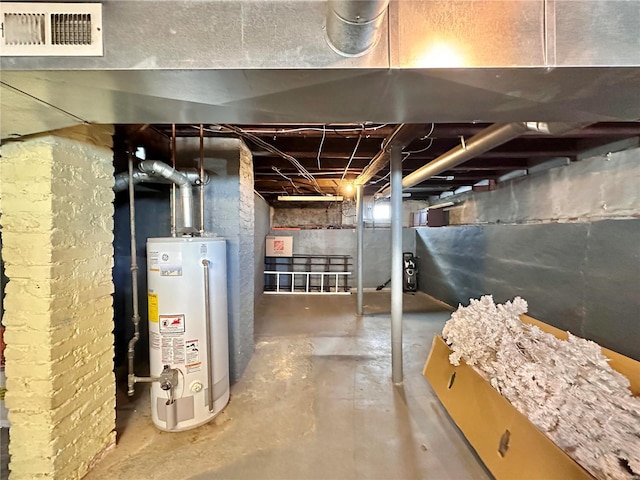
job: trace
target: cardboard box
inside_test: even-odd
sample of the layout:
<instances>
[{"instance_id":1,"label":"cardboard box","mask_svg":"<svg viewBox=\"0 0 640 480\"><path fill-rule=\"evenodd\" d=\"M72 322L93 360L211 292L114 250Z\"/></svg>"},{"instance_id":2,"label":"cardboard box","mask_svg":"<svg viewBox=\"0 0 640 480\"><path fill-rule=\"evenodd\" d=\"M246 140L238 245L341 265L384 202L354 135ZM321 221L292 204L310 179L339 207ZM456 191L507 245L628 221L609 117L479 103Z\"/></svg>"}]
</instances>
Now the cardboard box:
<instances>
[{"instance_id":1,"label":"cardboard box","mask_svg":"<svg viewBox=\"0 0 640 480\"><path fill-rule=\"evenodd\" d=\"M268 257L293 257L293 236L266 236L266 251L265 255Z\"/></svg>"},{"instance_id":2,"label":"cardboard box","mask_svg":"<svg viewBox=\"0 0 640 480\"><path fill-rule=\"evenodd\" d=\"M557 480L594 479L590 474L566 454L519 412L497 391L474 370L463 362L457 367L450 364L448 357L451 352L441 336L435 336L423 373L443 405L494 477L499 480L506 479ZM610 358L612 367L629 378L632 392L637 396L640 392L640 363L617 353L603 348L603 354ZM521 321L535 325L559 338L568 337L565 332L523 315Z\"/></svg>"}]
</instances>

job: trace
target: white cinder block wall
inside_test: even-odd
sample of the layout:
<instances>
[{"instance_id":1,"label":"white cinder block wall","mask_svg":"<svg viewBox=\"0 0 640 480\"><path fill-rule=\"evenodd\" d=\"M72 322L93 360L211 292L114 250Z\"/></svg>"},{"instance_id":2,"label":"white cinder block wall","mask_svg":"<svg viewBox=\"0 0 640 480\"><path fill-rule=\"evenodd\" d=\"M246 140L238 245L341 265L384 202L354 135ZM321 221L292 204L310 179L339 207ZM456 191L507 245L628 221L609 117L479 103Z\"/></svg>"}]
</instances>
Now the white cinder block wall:
<instances>
[{"instance_id":1,"label":"white cinder block wall","mask_svg":"<svg viewBox=\"0 0 640 480\"><path fill-rule=\"evenodd\" d=\"M81 126L3 144L0 166L1 223L3 231L3 257L9 282L6 289L4 322L5 326L7 391L6 399L11 425L11 480L40 478L65 479L81 478L97 458L115 442L115 381L113 373L113 311L112 307L113 225L113 196L112 127Z\"/></svg>"}]
</instances>

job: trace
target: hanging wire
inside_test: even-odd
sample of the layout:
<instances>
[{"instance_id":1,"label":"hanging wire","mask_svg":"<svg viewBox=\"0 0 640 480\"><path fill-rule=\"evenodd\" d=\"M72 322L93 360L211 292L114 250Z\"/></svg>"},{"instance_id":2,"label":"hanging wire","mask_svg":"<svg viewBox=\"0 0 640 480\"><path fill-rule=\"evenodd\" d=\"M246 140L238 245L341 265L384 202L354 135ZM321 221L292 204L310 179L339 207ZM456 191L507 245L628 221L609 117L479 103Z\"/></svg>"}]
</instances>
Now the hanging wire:
<instances>
[{"instance_id":1,"label":"hanging wire","mask_svg":"<svg viewBox=\"0 0 640 480\"><path fill-rule=\"evenodd\" d=\"M311 182L312 186L320 195L326 195L321 189L314 176L294 157L284 152L253 134L245 132L243 129L230 125L222 124L218 126L229 130L244 138L251 140L252 142L268 151L277 155L291 162L294 166L301 174L305 178ZM210 129L207 131L212 131L220 134L220 131Z\"/></svg>"},{"instance_id":2,"label":"hanging wire","mask_svg":"<svg viewBox=\"0 0 640 480\"><path fill-rule=\"evenodd\" d=\"M362 125L362 130L359 136L353 151L346 166L341 178L340 183L342 183L351 164L355 156L360 143L363 136L364 130L364 125Z\"/></svg>"},{"instance_id":3,"label":"hanging wire","mask_svg":"<svg viewBox=\"0 0 640 480\"><path fill-rule=\"evenodd\" d=\"M272 165L272 170L285 179L289 181L295 190L296 192L301 193L297 186L295 184L292 180L292 179L283 174L277 167L273 166Z\"/></svg>"},{"instance_id":4,"label":"hanging wire","mask_svg":"<svg viewBox=\"0 0 640 480\"><path fill-rule=\"evenodd\" d=\"M413 154L422 153L430 149L434 142L434 138L430 138L430 136L433 132L436 124L432 122L431 128L428 134L420 138L420 140L424 140L429 139L429 144L425 147L421 149L417 150L409 151L402 151L403 155L402 162L403 162ZM384 180L389 177L391 172L389 171L385 176L373 181L369 184L376 184ZM388 187L389 183L384 184L374 195L379 193Z\"/></svg>"},{"instance_id":5,"label":"hanging wire","mask_svg":"<svg viewBox=\"0 0 640 480\"><path fill-rule=\"evenodd\" d=\"M305 127L286 129L275 129L271 130L267 129L262 130L260 129L243 129L243 132L257 134L274 135L299 132L308 131L320 131L320 132L329 130L335 133L362 132L361 128L334 128L323 125L323 127ZM364 126L364 132L373 132L389 125L385 123L374 126Z\"/></svg>"},{"instance_id":6,"label":"hanging wire","mask_svg":"<svg viewBox=\"0 0 640 480\"><path fill-rule=\"evenodd\" d=\"M317 164L318 170L321 170L320 160L322 148L325 140L326 134L326 127L327 126L323 125L323 132L322 136L317 155Z\"/></svg>"}]
</instances>

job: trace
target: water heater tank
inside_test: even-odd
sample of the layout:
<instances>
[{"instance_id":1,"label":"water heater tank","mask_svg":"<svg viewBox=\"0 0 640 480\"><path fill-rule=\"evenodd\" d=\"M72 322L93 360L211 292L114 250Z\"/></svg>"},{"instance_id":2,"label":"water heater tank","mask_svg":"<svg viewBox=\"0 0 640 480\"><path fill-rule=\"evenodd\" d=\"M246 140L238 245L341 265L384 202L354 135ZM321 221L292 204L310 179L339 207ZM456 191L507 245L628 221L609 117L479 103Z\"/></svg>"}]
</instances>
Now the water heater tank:
<instances>
[{"instance_id":1,"label":"water heater tank","mask_svg":"<svg viewBox=\"0 0 640 480\"><path fill-rule=\"evenodd\" d=\"M214 418L225 406L229 399L229 379L226 256L226 244L223 238L186 237L182 238L149 238L147 243L148 305L149 322L150 376L159 377L165 368L174 373L178 383L169 390L163 390L160 382L153 382L151 388L151 403L152 421L159 429L167 431L181 431L202 425Z\"/></svg>"}]
</instances>

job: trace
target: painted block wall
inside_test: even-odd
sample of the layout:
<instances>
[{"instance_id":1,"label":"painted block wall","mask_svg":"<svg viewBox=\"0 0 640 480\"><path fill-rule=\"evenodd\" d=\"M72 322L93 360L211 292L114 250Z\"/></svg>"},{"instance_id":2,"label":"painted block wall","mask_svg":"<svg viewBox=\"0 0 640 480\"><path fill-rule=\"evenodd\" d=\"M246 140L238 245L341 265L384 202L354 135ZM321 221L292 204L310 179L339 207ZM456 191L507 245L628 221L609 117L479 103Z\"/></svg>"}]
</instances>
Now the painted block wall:
<instances>
[{"instance_id":1,"label":"painted block wall","mask_svg":"<svg viewBox=\"0 0 640 480\"><path fill-rule=\"evenodd\" d=\"M321 229L317 230L272 230L270 235L293 236L293 254L308 255L351 255L355 266L356 254L356 229ZM389 279L391 270L391 230L387 228L364 229L364 246L363 273L364 283L363 288L375 288ZM414 228L403 228L403 251L415 252L416 238ZM358 286L354 268L349 284L353 287Z\"/></svg>"},{"instance_id":2,"label":"painted block wall","mask_svg":"<svg viewBox=\"0 0 640 480\"><path fill-rule=\"evenodd\" d=\"M558 222L586 222L617 218L621 219L637 217L640 213L640 147L628 150L591 157L569 165L544 171L507 182L494 191L465 194L458 198L466 200L459 206L449 209L449 224L512 224Z\"/></svg>"},{"instance_id":3,"label":"painted block wall","mask_svg":"<svg viewBox=\"0 0 640 480\"><path fill-rule=\"evenodd\" d=\"M468 224L438 228L421 228L416 230L420 289L454 306L485 294L492 294L498 302L520 295L528 301L531 315L553 325L598 342L603 346L640 360L640 251L640 148L593 158L511 182L492 192L477 193L467 197L470 204L452 209L450 219Z\"/></svg>"},{"instance_id":4,"label":"painted block wall","mask_svg":"<svg viewBox=\"0 0 640 480\"><path fill-rule=\"evenodd\" d=\"M354 200L346 200L341 203L332 202L320 207L309 207L299 208L283 207L275 208L273 218L274 227L299 227L314 226L323 228L348 226L353 228L357 223L357 214ZM365 197L363 208L363 216L366 227L389 227L390 221L375 219L373 212L375 204L389 202L384 200L374 202L372 198ZM402 217L402 223L404 227L410 227L414 213L429 206L427 201L403 200Z\"/></svg>"},{"instance_id":5,"label":"painted block wall","mask_svg":"<svg viewBox=\"0 0 640 480\"><path fill-rule=\"evenodd\" d=\"M205 230L225 238L227 242L227 280L229 327L230 379L233 383L239 379L253 354L254 290L254 200L252 155L242 141L235 139L205 138L204 145L204 164L211 177L210 181L205 188ZM179 138L176 147L178 165L196 167L199 159L199 138ZM199 224L198 208L196 208L196 225Z\"/></svg>"},{"instance_id":6,"label":"painted block wall","mask_svg":"<svg viewBox=\"0 0 640 480\"><path fill-rule=\"evenodd\" d=\"M264 289L264 277L263 273L264 268L265 246L265 237L270 233L270 205L261 197L255 194L254 201L254 223L255 227L254 234L254 308L257 308L261 296Z\"/></svg>"},{"instance_id":7,"label":"painted block wall","mask_svg":"<svg viewBox=\"0 0 640 480\"><path fill-rule=\"evenodd\" d=\"M136 211L136 248L138 267L138 278L140 326L141 337L136 346L136 375L148 375L148 323L146 264L146 238L170 236L170 189L169 185L156 186L152 189L139 185L136 189L135 201ZM114 297L115 366L126 364L128 340L133 336L132 312L132 301L130 239L128 190L116 194L114 205L114 258L113 279L115 287Z\"/></svg>"},{"instance_id":8,"label":"painted block wall","mask_svg":"<svg viewBox=\"0 0 640 480\"><path fill-rule=\"evenodd\" d=\"M65 479L80 479L96 459L115 443L115 382L112 370L113 348L112 268L113 264L113 204L112 129L98 126L82 126L5 143L2 147L0 195L2 199L3 257L9 282L6 287L4 322L5 326L7 391L6 399L11 425L11 480L40 478Z\"/></svg>"},{"instance_id":9,"label":"painted block wall","mask_svg":"<svg viewBox=\"0 0 640 480\"><path fill-rule=\"evenodd\" d=\"M227 240L227 280L229 321L231 382L237 381L253 353L254 245L254 211L253 174L250 151L240 141L233 139L219 139L205 138L205 168L210 174L211 180L205 187L205 230L223 237ZM146 237L170 236L170 186L157 186L153 190L143 186L136 186L137 242L138 262L140 266L139 277L141 327L141 339L136 348L136 365L143 369L140 374L146 374L148 343L147 331L146 272ZM131 317L131 294L128 197L124 191L116 198L115 229L116 260L114 269L116 324L116 350L118 363L126 359L126 344L132 334ZM200 154L198 138L178 138L176 151L178 168L193 168L197 166ZM194 187L194 226L199 227L199 189ZM177 209L177 226L182 222L180 202L178 194Z\"/></svg>"}]
</instances>

